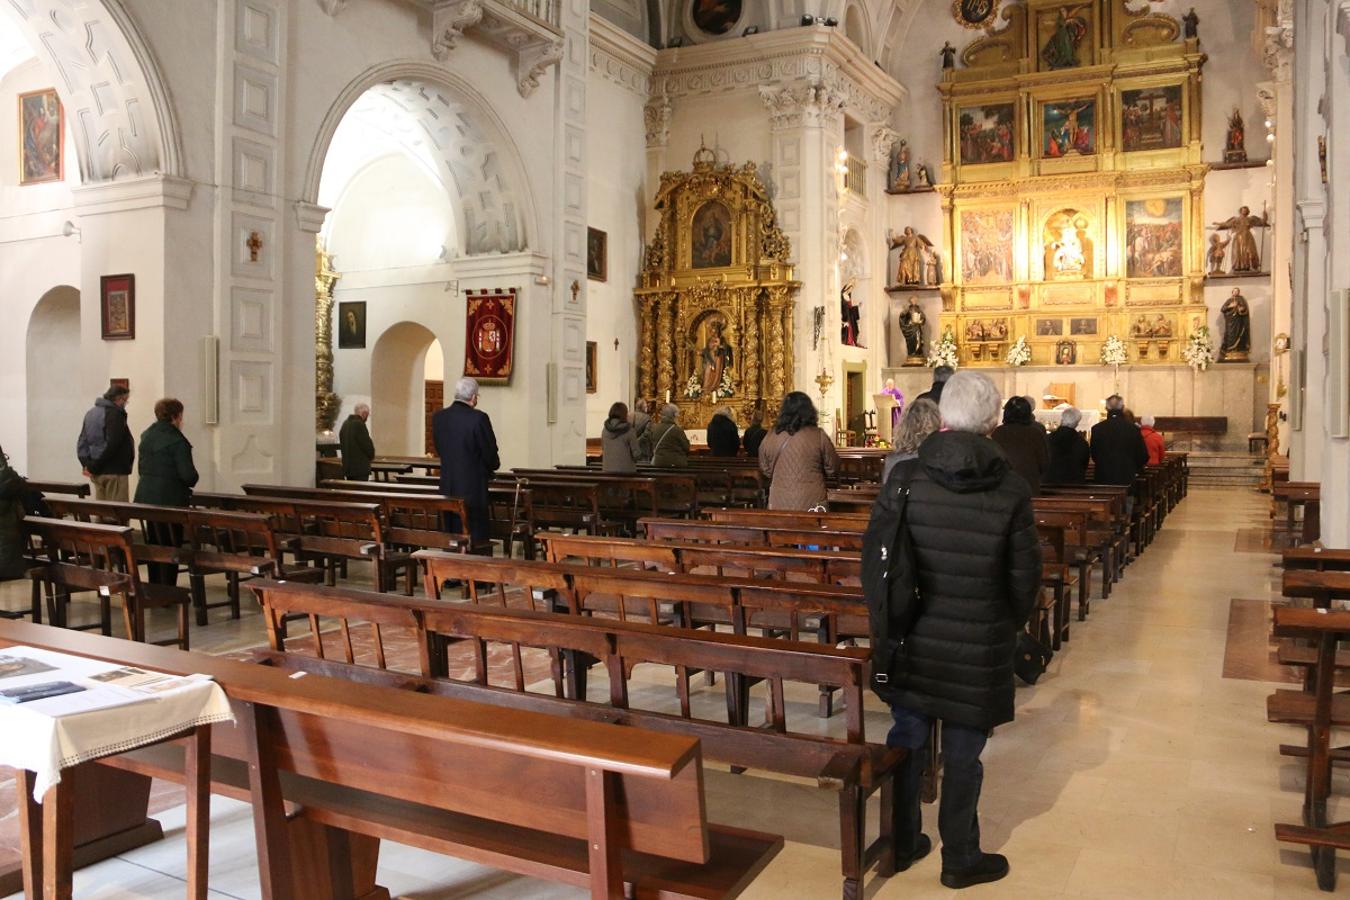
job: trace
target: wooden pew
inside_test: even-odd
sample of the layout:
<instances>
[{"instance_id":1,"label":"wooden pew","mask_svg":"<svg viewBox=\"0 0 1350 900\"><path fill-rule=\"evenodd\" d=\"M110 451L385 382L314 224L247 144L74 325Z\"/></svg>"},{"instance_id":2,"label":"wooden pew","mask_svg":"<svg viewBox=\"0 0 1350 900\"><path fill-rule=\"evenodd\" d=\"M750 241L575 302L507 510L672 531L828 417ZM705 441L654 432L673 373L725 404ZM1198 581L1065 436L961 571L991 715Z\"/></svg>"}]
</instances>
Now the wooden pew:
<instances>
[{"instance_id":1,"label":"wooden pew","mask_svg":"<svg viewBox=\"0 0 1350 900\"><path fill-rule=\"evenodd\" d=\"M698 570L712 569L715 575L733 574L739 577L797 578L814 582L831 583L829 563L844 560L858 561L858 554L850 551L816 551L745 545L690 543L568 535L546 531L538 537L545 546L546 558L553 562L564 562L571 558L579 559L590 565L628 563L662 571L698 574Z\"/></svg>"},{"instance_id":2,"label":"wooden pew","mask_svg":"<svg viewBox=\"0 0 1350 900\"><path fill-rule=\"evenodd\" d=\"M231 699L239 723L214 727L211 791L253 801L262 896L296 898L388 897L372 883L378 840L388 839L516 872L589 888L592 898L625 896L735 897L783 845L780 837L706 823L702 790L702 760L696 738L580 721L310 675L297 680L274 668L222 658L131 645L22 623L2 623L0 642L42 647L183 675L199 672L213 677ZM173 781L183 780L183 751L177 743L111 756L106 764Z\"/></svg>"},{"instance_id":3,"label":"wooden pew","mask_svg":"<svg viewBox=\"0 0 1350 900\"><path fill-rule=\"evenodd\" d=\"M1292 544L1307 542L1308 534L1302 529L1297 529L1299 511L1304 512L1305 522L1311 508L1318 508L1320 504L1320 482L1297 482L1289 481L1272 486L1272 518L1274 518L1278 504L1283 503L1285 508L1285 532ZM1315 515L1311 531L1318 531Z\"/></svg>"},{"instance_id":4,"label":"wooden pew","mask_svg":"<svg viewBox=\"0 0 1350 900\"><path fill-rule=\"evenodd\" d=\"M1101 547L1090 540L1088 525L1088 513L1080 509L1055 509L1032 506L1038 529L1057 529L1063 540L1063 546L1055 548L1057 552L1062 549L1063 555L1056 558L1066 568L1071 564L1078 568L1076 582L1078 589L1078 621L1084 621L1090 611L1090 592L1089 588L1090 572L1093 565L1102 562ZM1067 574L1052 576L1052 590L1055 580L1062 581L1067 590L1068 584ZM1109 580L1104 573L1103 585Z\"/></svg>"},{"instance_id":5,"label":"wooden pew","mask_svg":"<svg viewBox=\"0 0 1350 900\"><path fill-rule=\"evenodd\" d=\"M1275 824L1275 836L1278 841L1306 844L1310 847L1318 884L1322 890L1333 891L1336 884L1336 849L1350 849L1350 822L1330 823L1327 806L1330 794L1332 762L1331 729L1350 726L1350 695L1335 693L1336 650L1340 642L1350 638L1350 612L1276 606L1274 610L1274 633L1276 637L1310 640L1316 648L1312 692L1278 690L1268 698L1267 713L1269 721L1304 726L1307 730L1305 795L1302 825Z\"/></svg>"},{"instance_id":6,"label":"wooden pew","mask_svg":"<svg viewBox=\"0 0 1350 900\"><path fill-rule=\"evenodd\" d=\"M581 481L593 480L602 483L612 484L619 489L627 488L645 497L650 495L650 502L634 497L619 507L625 510L643 509L642 515L678 517L691 517L697 514L699 507L699 494L696 476L669 470L646 470L631 474L607 473L594 467L560 465L553 469L518 468L512 470L513 475L531 481L555 479ZM614 501L606 499L606 505Z\"/></svg>"},{"instance_id":7,"label":"wooden pew","mask_svg":"<svg viewBox=\"0 0 1350 900\"><path fill-rule=\"evenodd\" d=\"M100 627L104 635L110 634L110 598L114 593L121 597L126 639L146 642L145 613L147 609L174 608L177 614L177 638L165 642L189 648L188 609L192 597L187 589L143 581L139 575L137 550L145 551L145 546L133 544L131 528L38 517L27 517L22 521L25 531L40 538L45 562L31 570L28 576L44 586L48 598L50 621L59 627L66 624L66 604L72 591L95 591L100 602ZM170 561L159 555L158 561Z\"/></svg>"},{"instance_id":8,"label":"wooden pew","mask_svg":"<svg viewBox=\"0 0 1350 900\"><path fill-rule=\"evenodd\" d=\"M654 540L699 541L713 543L741 543L785 547L818 547L860 551L862 547L862 531L824 528L809 529L766 527L697 521L657 519L642 519L639 524L643 526L648 538Z\"/></svg>"},{"instance_id":9,"label":"wooden pew","mask_svg":"<svg viewBox=\"0 0 1350 900\"><path fill-rule=\"evenodd\" d=\"M819 527L865 530L871 512L829 512L821 513L756 509L719 508L702 510L702 517L712 522L732 524L756 525L766 527L812 528Z\"/></svg>"},{"instance_id":10,"label":"wooden pew","mask_svg":"<svg viewBox=\"0 0 1350 900\"><path fill-rule=\"evenodd\" d=\"M78 498L84 498L90 496L91 490L89 483L79 482L49 481L26 479L26 486L28 490L38 492L44 495L66 495Z\"/></svg>"},{"instance_id":11,"label":"wooden pew","mask_svg":"<svg viewBox=\"0 0 1350 900\"><path fill-rule=\"evenodd\" d=\"M1315 547L1297 547L1286 549L1282 554L1282 565L1285 570L1306 569L1318 571L1350 571L1350 550Z\"/></svg>"},{"instance_id":12,"label":"wooden pew","mask_svg":"<svg viewBox=\"0 0 1350 900\"><path fill-rule=\"evenodd\" d=\"M444 647L448 639L473 642L477 664L471 682L447 681L433 658L423 658L421 689L506 706L538 710L565 717L587 718L699 737L705 756L734 766L810 778L839 791L844 897L857 897L863 872L875 860L884 858L890 846L889 821L883 822L883 835L869 847L866 841L866 798L879 788L889 797L893 768L904 752L866 743L861 709L868 653L731 635L690 632L646 625L479 606L443 604L417 610L420 648ZM733 680L766 682L767 720L763 729L724 724L697 714L687 693L681 694L679 715L632 708L627 684L634 665L654 664L682 670L715 669ZM485 661L491 644L539 647L556 657L565 654L595 656L610 675L608 703L531 693L518 671L511 687L490 686ZM407 602L363 592L282 586L257 588L271 622L290 612L320 612L341 620L342 633L367 621L393 624L398 616L414 613ZM853 711L842 740L789 729L784 682L841 681ZM282 664L306 667L306 661L290 656ZM285 649L281 637L273 649ZM330 663L319 671L336 671Z\"/></svg>"},{"instance_id":13,"label":"wooden pew","mask_svg":"<svg viewBox=\"0 0 1350 900\"><path fill-rule=\"evenodd\" d=\"M1333 600L1350 600L1350 572L1342 570L1286 569L1282 574L1282 594L1287 597L1307 598L1312 600L1316 609L1329 609Z\"/></svg>"}]
</instances>

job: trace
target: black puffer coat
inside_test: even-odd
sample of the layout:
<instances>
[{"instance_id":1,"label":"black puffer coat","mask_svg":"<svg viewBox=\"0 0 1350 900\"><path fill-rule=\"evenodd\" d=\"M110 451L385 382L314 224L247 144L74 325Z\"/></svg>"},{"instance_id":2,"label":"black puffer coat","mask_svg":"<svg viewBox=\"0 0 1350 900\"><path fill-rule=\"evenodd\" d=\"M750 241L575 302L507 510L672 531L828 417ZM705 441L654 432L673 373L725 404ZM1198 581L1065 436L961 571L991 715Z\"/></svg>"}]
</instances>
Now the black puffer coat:
<instances>
[{"instance_id":1,"label":"black puffer coat","mask_svg":"<svg viewBox=\"0 0 1350 900\"><path fill-rule=\"evenodd\" d=\"M1041 586L1041 555L1028 484L1012 470L998 446L988 438L961 432L939 432L924 440L917 461L902 463L912 481L907 519L917 561L922 610L896 662L897 675L882 696L896 705L974 728L988 729L1014 719L1013 661L1017 635L1027 621Z\"/></svg>"}]
</instances>

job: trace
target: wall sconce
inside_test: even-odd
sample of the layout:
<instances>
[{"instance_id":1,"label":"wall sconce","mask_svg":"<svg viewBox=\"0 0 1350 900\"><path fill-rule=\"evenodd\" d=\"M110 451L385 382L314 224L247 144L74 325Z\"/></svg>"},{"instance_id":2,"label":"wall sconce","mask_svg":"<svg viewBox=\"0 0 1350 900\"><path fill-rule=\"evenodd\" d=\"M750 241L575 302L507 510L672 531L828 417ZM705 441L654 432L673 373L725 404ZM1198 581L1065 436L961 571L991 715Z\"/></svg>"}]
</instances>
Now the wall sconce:
<instances>
[{"instance_id":1,"label":"wall sconce","mask_svg":"<svg viewBox=\"0 0 1350 900\"><path fill-rule=\"evenodd\" d=\"M802 15L801 24L804 26L809 26L814 25L816 21L816 16L809 14Z\"/></svg>"}]
</instances>

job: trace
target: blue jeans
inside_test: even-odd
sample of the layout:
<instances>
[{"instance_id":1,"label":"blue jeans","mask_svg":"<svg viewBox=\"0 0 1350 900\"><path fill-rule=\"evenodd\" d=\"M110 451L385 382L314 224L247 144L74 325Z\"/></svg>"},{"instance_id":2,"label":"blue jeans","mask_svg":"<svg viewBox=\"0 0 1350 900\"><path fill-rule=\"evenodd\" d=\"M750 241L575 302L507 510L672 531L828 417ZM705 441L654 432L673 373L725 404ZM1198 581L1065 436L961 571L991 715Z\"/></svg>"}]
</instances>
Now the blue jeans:
<instances>
[{"instance_id":1,"label":"blue jeans","mask_svg":"<svg viewBox=\"0 0 1350 900\"><path fill-rule=\"evenodd\" d=\"M988 731L944 721L941 733L943 768L939 813L939 830L942 842L943 869L961 870L972 866L981 856L977 808L983 779L983 768L980 757L988 737ZM893 831L897 857L903 859L913 854L922 829L920 794L924 766L927 759L932 720L929 716L897 706L890 706L894 724L887 738L887 746L907 748L910 752L897 770L893 811Z\"/></svg>"}]
</instances>

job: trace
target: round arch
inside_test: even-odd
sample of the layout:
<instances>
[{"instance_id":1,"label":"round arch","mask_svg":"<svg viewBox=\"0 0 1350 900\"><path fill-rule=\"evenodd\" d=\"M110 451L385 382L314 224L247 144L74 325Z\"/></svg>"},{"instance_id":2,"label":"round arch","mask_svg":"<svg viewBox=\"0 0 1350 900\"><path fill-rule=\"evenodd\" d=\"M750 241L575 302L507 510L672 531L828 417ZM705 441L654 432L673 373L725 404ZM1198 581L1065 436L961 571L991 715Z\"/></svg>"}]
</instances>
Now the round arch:
<instances>
[{"instance_id":1,"label":"round arch","mask_svg":"<svg viewBox=\"0 0 1350 900\"><path fill-rule=\"evenodd\" d=\"M25 3L4 4L0 19L18 29L51 74L69 122L83 124L73 129L82 183L94 183L124 177L159 174L182 177L182 151L176 117L157 62L122 0L99 0L78 4L53 0L29 0Z\"/></svg>"},{"instance_id":2,"label":"round arch","mask_svg":"<svg viewBox=\"0 0 1350 900\"><path fill-rule=\"evenodd\" d=\"M872 52L872 43L869 18L866 10L860 2L849 2L844 9L843 23L845 35L866 55L870 56Z\"/></svg>"},{"instance_id":3,"label":"round arch","mask_svg":"<svg viewBox=\"0 0 1350 900\"><path fill-rule=\"evenodd\" d=\"M503 177L512 186L520 207L519 214L523 247L535 247L544 229L538 219L528 176L517 145L506 126L493 108L472 85L458 75L432 63L409 60L395 60L376 65L362 72L340 91L325 115L313 142L302 187L301 201L316 205L325 162L333 138L342 119L363 94L374 88L395 82L420 81L448 91L463 104L474 123L500 154Z\"/></svg>"},{"instance_id":4,"label":"round arch","mask_svg":"<svg viewBox=\"0 0 1350 900\"><path fill-rule=\"evenodd\" d=\"M379 453L395 455L421 455L423 451L425 365L428 352L437 341L437 336L423 324L404 320L390 326L377 339L370 357L371 425L372 438Z\"/></svg>"},{"instance_id":5,"label":"round arch","mask_svg":"<svg viewBox=\"0 0 1350 900\"><path fill-rule=\"evenodd\" d=\"M84 410L92 398L81 396L71 388L71 381L56 374L80 372L82 358L80 344L80 291L70 285L58 285L45 292L33 309L27 325L25 359L27 435L27 475L36 478L71 480L78 478L81 469L75 458L74 441L79 432Z\"/></svg>"}]
</instances>

